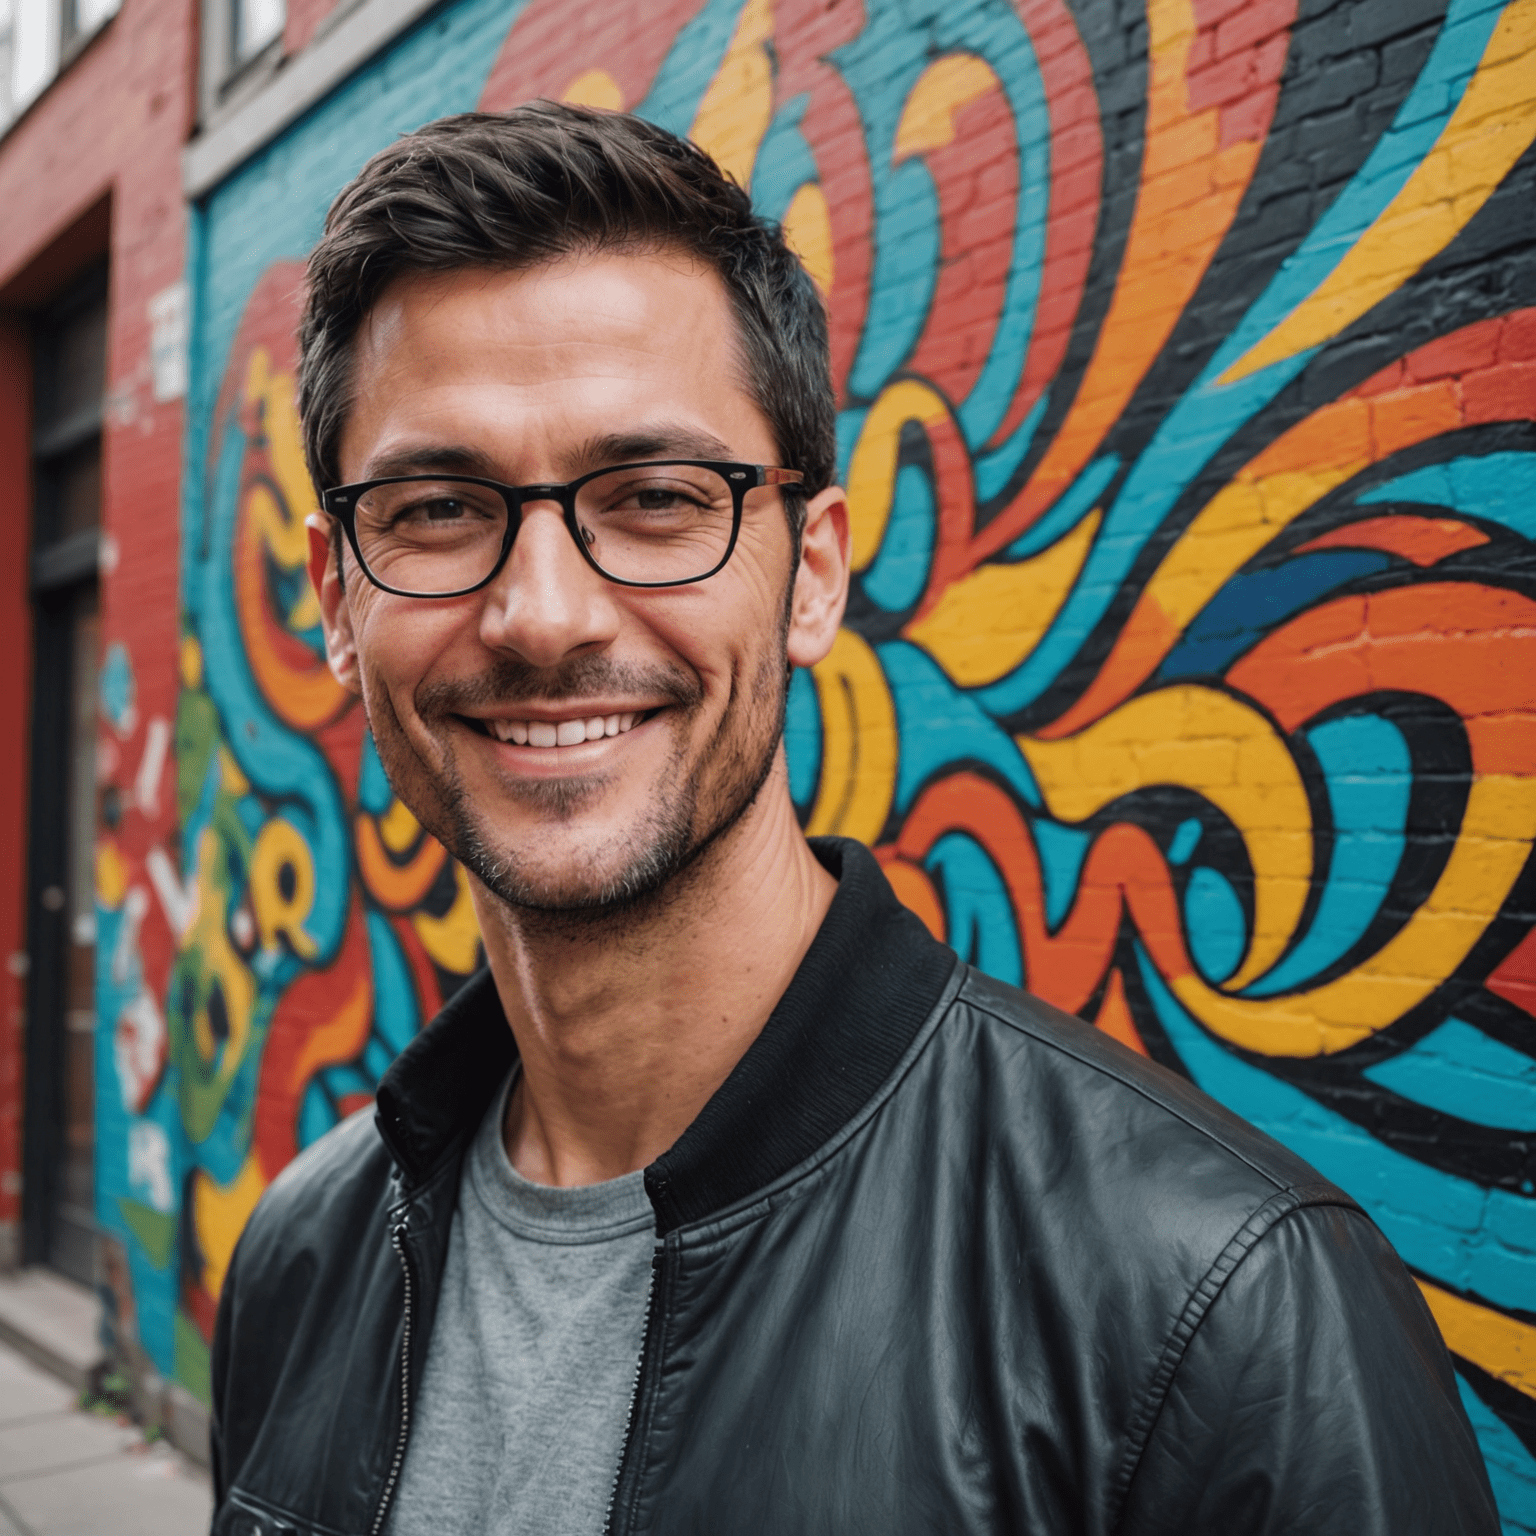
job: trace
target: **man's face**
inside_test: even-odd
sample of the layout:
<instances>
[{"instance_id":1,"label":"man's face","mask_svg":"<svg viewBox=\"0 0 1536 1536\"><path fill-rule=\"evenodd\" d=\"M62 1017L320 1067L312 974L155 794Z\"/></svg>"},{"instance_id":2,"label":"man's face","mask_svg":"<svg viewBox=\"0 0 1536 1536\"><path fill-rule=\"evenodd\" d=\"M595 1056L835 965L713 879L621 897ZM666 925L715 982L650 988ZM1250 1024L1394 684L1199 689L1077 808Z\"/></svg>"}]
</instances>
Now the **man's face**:
<instances>
[{"instance_id":1,"label":"man's face","mask_svg":"<svg viewBox=\"0 0 1536 1536\"><path fill-rule=\"evenodd\" d=\"M462 598L423 600L379 592L349 560L344 594L332 579L320 582L333 667L363 697L380 756L401 799L491 891L516 905L554 911L614 907L660 888L700 848L743 815L774 766L782 720L788 621L791 651L805 648L785 605L795 565L780 497L767 487L748 494L739 542L726 568L698 585L647 591L607 583L577 551L556 502L526 504L508 561L491 586ZM678 254L596 254L516 273L476 271L400 279L385 292L356 339L355 404L340 447L347 482L411 473L472 474L512 484L562 482L614 462L685 456L777 464L772 431L741 381L735 318L719 278ZM601 736L580 727L617 716L622 730Z\"/></svg>"}]
</instances>

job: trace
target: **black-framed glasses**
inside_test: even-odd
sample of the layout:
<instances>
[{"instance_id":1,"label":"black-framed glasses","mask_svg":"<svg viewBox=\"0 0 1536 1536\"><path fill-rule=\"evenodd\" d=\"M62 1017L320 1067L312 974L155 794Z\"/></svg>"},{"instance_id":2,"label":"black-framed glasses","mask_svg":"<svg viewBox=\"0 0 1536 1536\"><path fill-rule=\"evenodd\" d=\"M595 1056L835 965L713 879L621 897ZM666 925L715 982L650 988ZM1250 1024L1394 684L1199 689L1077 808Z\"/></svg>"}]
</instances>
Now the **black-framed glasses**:
<instances>
[{"instance_id":1,"label":"black-framed glasses","mask_svg":"<svg viewBox=\"0 0 1536 1536\"><path fill-rule=\"evenodd\" d=\"M630 587L670 587L697 583L717 573L730 558L739 537L746 493L758 487L800 484L805 477L797 470L723 461L659 460L606 467L564 484L507 485L477 477L416 475L366 481L324 491L322 507L340 520L360 566L374 586L400 596L448 598L472 593L493 581L511 552L525 503L551 501L561 505L565 525L588 564L607 580Z\"/></svg>"}]
</instances>

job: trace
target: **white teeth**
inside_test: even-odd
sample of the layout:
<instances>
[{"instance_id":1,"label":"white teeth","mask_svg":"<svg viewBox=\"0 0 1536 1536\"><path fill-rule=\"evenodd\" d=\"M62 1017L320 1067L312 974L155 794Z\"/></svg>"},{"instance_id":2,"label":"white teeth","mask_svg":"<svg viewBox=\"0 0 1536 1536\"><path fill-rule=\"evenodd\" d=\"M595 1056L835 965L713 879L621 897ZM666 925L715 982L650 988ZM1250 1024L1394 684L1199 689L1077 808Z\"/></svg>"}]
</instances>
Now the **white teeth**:
<instances>
[{"instance_id":1,"label":"white teeth","mask_svg":"<svg viewBox=\"0 0 1536 1536\"><path fill-rule=\"evenodd\" d=\"M542 748L574 745L627 733L640 721L643 712L625 712L616 714L556 722L492 719L485 722L491 734L499 741Z\"/></svg>"}]
</instances>

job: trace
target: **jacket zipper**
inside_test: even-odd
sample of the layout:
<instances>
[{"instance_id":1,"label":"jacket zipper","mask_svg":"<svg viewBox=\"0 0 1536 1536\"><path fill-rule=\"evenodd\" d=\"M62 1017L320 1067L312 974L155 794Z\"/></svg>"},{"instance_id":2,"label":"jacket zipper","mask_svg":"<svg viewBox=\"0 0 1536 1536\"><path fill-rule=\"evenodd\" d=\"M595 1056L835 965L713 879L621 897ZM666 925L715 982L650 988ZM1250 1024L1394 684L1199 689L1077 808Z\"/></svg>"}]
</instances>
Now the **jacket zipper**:
<instances>
[{"instance_id":1,"label":"jacket zipper","mask_svg":"<svg viewBox=\"0 0 1536 1536\"><path fill-rule=\"evenodd\" d=\"M379 1536L402 1469L409 1433L410 1401L410 1369L414 1291L412 1270L404 1245L408 1230L404 1218L391 1230L390 1241L400 1261L404 1279L404 1313L401 1351L400 1388L400 1423L396 1446L382 1496L369 1531L369 1536Z\"/></svg>"},{"instance_id":2,"label":"jacket zipper","mask_svg":"<svg viewBox=\"0 0 1536 1536\"><path fill-rule=\"evenodd\" d=\"M604 1536L611 1536L616 1502L634 1423L635 1414L639 1399L643 1369L653 1321L656 1290L656 1265L660 1258L659 1253L653 1260L649 1277L645 1315L645 1322L640 1349L635 1366L632 1390L627 1411L618 1459L615 1468L605 1515L603 1530Z\"/></svg>"}]
</instances>

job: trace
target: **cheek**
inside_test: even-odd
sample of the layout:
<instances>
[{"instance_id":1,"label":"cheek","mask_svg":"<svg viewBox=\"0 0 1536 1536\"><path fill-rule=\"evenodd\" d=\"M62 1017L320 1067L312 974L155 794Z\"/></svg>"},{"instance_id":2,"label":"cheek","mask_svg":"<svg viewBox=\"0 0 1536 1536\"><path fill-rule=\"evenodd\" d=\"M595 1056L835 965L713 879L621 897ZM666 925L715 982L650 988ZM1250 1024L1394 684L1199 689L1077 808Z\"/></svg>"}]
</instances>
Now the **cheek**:
<instances>
[{"instance_id":1,"label":"cheek","mask_svg":"<svg viewBox=\"0 0 1536 1536\"><path fill-rule=\"evenodd\" d=\"M789 579L787 563L782 557L782 550L770 551L749 550L742 559L736 577L738 589L737 600L738 606L757 615L760 621L775 622L782 610L785 592Z\"/></svg>"},{"instance_id":2,"label":"cheek","mask_svg":"<svg viewBox=\"0 0 1536 1536\"><path fill-rule=\"evenodd\" d=\"M734 683L749 683L763 655L777 646L783 611L783 571L772 571L761 561L733 559L725 571L694 588L682 588L636 603L634 610L641 627L661 642L704 683L707 695L722 696Z\"/></svg>"},{"instance_id":3,"label":"cheek","mask_svg":"<svg viewBox=\"0 0 1536 1536\"><path fill-rule=\"evenodd\" d=\"M726 638L733 653L752 657L776 644L781 630L790 578L787 543L779 527L756 529L757 538L743 537L725 570L706 584L718 609L717 632Z\"/></svg>"},{"instance_id":4,"label":"cheek","mask_svg":"<svg viewBox=\"0 0 1536 1536\"><path fill-rule=\"evenodd\" d=\"M735 649L742 659L740 667L742 685L753 686L758 674L782 669L786 615L791 579L784 545L775 541L770 549L749 551L739 573L741 588L738 616L732 630Z\"/></svg>"},{"instance_id":5,"label":"cheek","mask_svg":"<svg viewBox=\"0 0 1536 1536\"><path fill-rule=\"evenodd\" d=\"M453 648L466 628L473 634L473 618L455 612L445 603L442 608L380 594L381 600L370 605L360 624L354 618L354 632L364 675L394 695L411 694Z\"/></svg>"}]
</instances>

